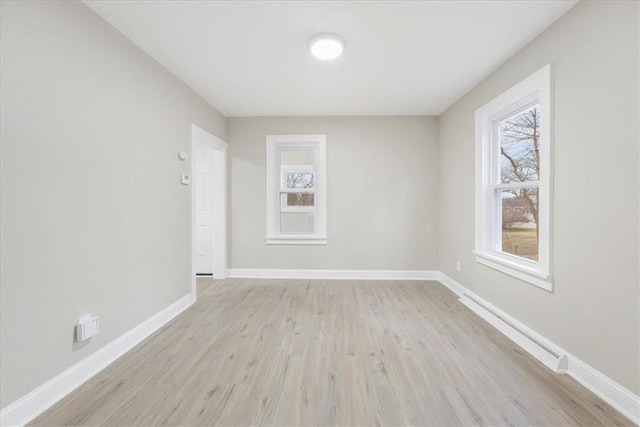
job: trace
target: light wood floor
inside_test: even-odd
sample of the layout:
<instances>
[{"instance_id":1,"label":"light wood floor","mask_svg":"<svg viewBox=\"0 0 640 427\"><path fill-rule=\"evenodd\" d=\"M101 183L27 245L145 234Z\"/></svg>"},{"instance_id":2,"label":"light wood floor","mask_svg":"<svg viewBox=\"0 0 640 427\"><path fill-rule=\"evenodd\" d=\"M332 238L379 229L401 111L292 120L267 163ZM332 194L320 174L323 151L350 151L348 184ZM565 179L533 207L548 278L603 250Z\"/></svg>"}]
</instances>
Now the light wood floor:
<instances>
[{"instance_id":1,"label":"light wood floor","mask_svg":"<svg viewBox=\"0 0 640 427\"><path fill-rule=\"evenodd\" d=\"M633 425L623 417L568 376L554 374L459 303L453 294L437 282L412 281L232 280L203 279L198 281L198 302L167 326L33 421L33 425L438 425Z\"/></svg>"}]
</instances>

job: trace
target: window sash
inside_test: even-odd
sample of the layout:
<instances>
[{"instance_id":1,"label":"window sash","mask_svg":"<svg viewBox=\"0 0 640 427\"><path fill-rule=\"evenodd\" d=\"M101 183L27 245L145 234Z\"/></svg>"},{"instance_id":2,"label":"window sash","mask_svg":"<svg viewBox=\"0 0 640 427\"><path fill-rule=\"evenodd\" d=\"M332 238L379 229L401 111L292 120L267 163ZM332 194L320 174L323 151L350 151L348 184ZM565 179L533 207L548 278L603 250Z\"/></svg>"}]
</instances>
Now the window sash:
<instances>
[{"instance_id":1,"label":"window sash","mask_svg":"<svg viewBox=\"0 0 640 427\"><path fill-rule=\"evenodd\" d=\"M318 205L316 196L317 190L315 182L313 188L286 188L287 174L291 172L312 173L314 176L314 182L317 178L316 169L318 158L318 147L305 145L299 146L293 145L280 145L276 151L276 157L278 165L281 171L280 176L280 184L278 192L279 204L279 208L276 213L277 222L275 227L277 235L284 236L311 236L315 235L319 225ZM282 213L314 213L314 231L301 231L297 232L287 231L282 231ZM308 150L313 152L313 164L309 165L283 165L281 162L283 152L290 151L300 151L302 150ZM314 206L288 206L285 198L281 197L286 194L314 194Z\"/></svg>"},{"instance_id":2,"label":"window sash","mask_svg":"<svg viewBox=\"0 0 640 427\"><path fill-rule=\"evenodd\" d=\"M540 180L530 181L516 182L504 184L493 184L489 186L489 189L498 190L519 189L523 188L536 187L540 187Z\"/></svg>"},{"instance_id":3,"label":"window sash","mask_svg":"<svg viewBox=\"0 0 640 427\"><path fill-rule=\"evenodd\" d=\"M287 178L288 174L293 172L302 173L309 173L313 174L314 180L316 179L315 165L281 165L281 175L279 195L280 199L280 216L284 213L314 213L314 218L318 216L316 198L316 183L314 182L314 186L310 188L287 188ZM301 205L289 206L286 197L281 197L288 194L314 194L314 204L307 206ZM280 234L291 234L291 232L281 232L282 222L278 224ZM311 232L298 232L295 234L311 234ZM315 162L315 151L314 153L314 164Z\"/></svg>"},{"instance_id":4,"label":"window sash","mask_svg":"<svg viewBox=\"0 0 640 427\"><path fill-rule=\"evenodd\" d=\"M316 193L316 189L280 189L278 192L281 194L301 193L309 193L314 194Z\"/></svg>"},{"instance_id":5,"label":"window sash","mask_svg":"<svg viewBox=\"0 0 640 427\"><path fill-rule=\"evenodd\" d=\"M538 190L538 210L540 210L539 205L540 189L539 185L516 186L504 187L502 185L498 188L494 188L491 193L493 198L493 206L494 210L492 215L494 220L493 226L492 241L490 244L490 248L501 255L509 256L515 262L524 262L535 268L540 261L536 261L512 254L503 250L502 245L503 232L504 230L502 226L502 199L502 191L513 189L515 190L523 188L534 188ZM540 256L540 244L538 241L538 256ZM539 230L540 224L536 222L536 226Z\"/></svg>"},{"instance_id":6,"label":"window sash","mask_svg":"<svg viewBox=\"0 0 640 427\"><path fill-rule=\"evenodd\" d=\"M318 206L316 200L316 192L301 192L279 191L280 203L280 214L285 213L294 213L298 212L303 213L312 213L318 214ZM287 203L286 198L281 197L288 194L314 194L314 205L297 205L289 206Z\"/></svg>"}]
</instances>

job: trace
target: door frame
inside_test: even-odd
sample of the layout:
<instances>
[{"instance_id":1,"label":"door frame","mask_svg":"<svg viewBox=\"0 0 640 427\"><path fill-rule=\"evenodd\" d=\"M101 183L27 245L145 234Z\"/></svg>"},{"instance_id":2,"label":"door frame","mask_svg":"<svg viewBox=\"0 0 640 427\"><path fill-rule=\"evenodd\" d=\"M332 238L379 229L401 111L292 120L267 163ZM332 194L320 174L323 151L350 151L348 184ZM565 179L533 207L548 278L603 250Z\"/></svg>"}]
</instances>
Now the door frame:
<instances>
[{"instance_id":1,"label":"door frame","mask_svg":"<svg viewBox=\"0 0 640 427\"><path fill-rule=\"evenodd\" d=\"M195 179L195 149L196 145L203 145L213 149L215 166L216 157L222 156L222 168L211 167L212 176L214 185L212 187L212 205L219 207L213 217L211 226L213 247L213 278L221 279L226 277L227 255L227 157L228 143L192 123L190 129L191 133L190 156L190 176ZM191 179L191 289L192 301L195 302L197 297L196 280L196 209L195 180ZM215 185L219 183L223 185Z\"/></svg>"}]
</instances>

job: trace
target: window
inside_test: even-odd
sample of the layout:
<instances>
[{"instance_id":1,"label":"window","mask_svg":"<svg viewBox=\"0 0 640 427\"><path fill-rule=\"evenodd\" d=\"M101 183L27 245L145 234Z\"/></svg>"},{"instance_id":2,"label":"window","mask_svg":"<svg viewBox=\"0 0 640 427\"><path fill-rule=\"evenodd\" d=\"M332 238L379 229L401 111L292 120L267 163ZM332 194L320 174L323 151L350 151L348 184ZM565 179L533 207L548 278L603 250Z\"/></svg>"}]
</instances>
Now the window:
<instances>
[{"instance_id":1,"label":"window","mask_svg":"<svg viewBox=\"0 0 640 427\"><path fill-rule=\"evenodd\" d=\"M550 134L551 122L550 66L549 65L476 111L476 260L480 263L550 291L552 287L550 268L550 234L551 166Z\"/></svg>"},{"instance_id":2,"label":"window","mask_svg":"<svg viewBox=\"0 0 640 427\"><path fill-rule=\"evenodd\" d=\"M267 244L326 244L326 135L267 135L267 162L266 166L267 198Z\"/></svg>"}]
</instances>

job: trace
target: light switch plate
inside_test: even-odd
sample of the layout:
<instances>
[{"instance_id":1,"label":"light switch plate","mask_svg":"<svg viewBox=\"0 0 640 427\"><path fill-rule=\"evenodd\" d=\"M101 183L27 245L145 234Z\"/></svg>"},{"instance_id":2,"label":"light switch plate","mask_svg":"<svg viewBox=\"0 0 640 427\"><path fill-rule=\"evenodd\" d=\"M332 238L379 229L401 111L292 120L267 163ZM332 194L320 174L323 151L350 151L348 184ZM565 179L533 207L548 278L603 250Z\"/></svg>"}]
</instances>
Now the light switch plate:
<instances>
[{"instance_id":1,"label":"light switch plate","mask_svg":"<svg viewBox=\"0 0 640 427\"><path fill-rule=\"evenodd\" d=\"M181 183L184 185L190 185L190 176L187 174L182 174L181 177Z\"/></svg>"}]
</instances>

